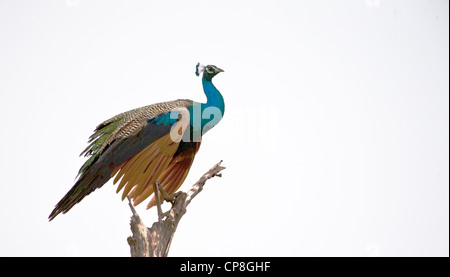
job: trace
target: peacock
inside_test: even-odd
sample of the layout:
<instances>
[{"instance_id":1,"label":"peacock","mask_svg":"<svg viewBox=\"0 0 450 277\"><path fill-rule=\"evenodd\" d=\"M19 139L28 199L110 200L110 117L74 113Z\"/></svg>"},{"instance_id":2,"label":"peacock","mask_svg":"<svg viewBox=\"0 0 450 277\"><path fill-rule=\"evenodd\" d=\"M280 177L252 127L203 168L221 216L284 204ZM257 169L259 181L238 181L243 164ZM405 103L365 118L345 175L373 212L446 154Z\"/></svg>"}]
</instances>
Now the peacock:
<instances>
[{"instance_id":1,"label":"peacock","mask_svg":"<svg viewBox=\"0 0 450 277\"><path fill-rule=\"evenodd\" d=\"M204 66L197 63L196 70L196 76L202 75L202 86L207 99L206 103L201 103L186 99L182 99L154 104L131 110L117 115L105 121L98 125L89 139L87 148L79 155L89 157L79 170L75 184L57 204L49 216L50 222L59 214L68 212L71 208L96 189L101 187L112 178L114 184L118 183L117 193L122 190L122 200L129 196L134 206L141 203L152 195L153 196L147 206L147 210L156 205L155 190L157 194L173 195L183 183L192 165L194 158L200 147L202 136L220 121L225 111L224 99L212 82L213 77L224 70L212 65Z\"/></svg>"}]
</instances>

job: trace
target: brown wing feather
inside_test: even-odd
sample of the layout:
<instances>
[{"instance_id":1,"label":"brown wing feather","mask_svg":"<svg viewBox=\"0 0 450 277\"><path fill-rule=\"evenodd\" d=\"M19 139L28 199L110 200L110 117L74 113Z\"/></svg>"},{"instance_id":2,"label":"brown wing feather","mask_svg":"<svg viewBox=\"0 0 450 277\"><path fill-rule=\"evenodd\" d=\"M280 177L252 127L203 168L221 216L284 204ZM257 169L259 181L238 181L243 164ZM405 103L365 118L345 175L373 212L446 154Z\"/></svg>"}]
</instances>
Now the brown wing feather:
<instances>
[{"instance_id":1,"label":"brown wing feather","mask_svg":"<svg viewBox=\"0 0 450 277\"><path fill-rule=\"evenodd\" d=\"M193 146L178 154L177 156L173 157L170 163L164 171L159 175L158 179L160 183L164 189L168 194L172 194L176 192L184 181L191 167L196 154L198 151L200 146L200 142L197 142L193 144ZM156 204L156 200L154 195L147 206L147 210Z\"/></svg>"}]
</instances>

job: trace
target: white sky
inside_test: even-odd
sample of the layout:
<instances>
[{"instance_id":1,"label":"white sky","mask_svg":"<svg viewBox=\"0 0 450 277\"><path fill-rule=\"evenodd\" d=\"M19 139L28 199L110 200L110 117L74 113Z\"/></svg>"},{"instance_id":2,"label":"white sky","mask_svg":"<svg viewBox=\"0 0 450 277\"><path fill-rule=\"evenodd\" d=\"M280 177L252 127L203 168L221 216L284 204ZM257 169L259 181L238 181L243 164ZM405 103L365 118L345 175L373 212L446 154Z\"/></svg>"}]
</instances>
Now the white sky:
<instances>
[{"instance_id":1,"label":"white sky","mask_svg":"<svg viewBox=\"0 0 450 277\"><path fill-rule=\"evenodd\" d=\"M110 182L88 196L68 213L49 223L47 217L55 205L70 188L84 159L78 156L96 125L114 115L144 105L181 98L205 101L200 79L194 75L195 63L214 64L226 70L213 80L227 102L223 121L207 134L182 190L186 191L203 173L221 159L227 168L222 177L210 180L200 195L192 202L177 231L169 255L177 256L449 256L449 1L388 1L380 0L330 1L137 1L23 1L1 0L0 5L0 113L1 119L0 256L130 256L128 243L130 210ZM156 210L145 211L143 204L138 211L148 226L156 219Z\"/></svg>"}]
</instances>

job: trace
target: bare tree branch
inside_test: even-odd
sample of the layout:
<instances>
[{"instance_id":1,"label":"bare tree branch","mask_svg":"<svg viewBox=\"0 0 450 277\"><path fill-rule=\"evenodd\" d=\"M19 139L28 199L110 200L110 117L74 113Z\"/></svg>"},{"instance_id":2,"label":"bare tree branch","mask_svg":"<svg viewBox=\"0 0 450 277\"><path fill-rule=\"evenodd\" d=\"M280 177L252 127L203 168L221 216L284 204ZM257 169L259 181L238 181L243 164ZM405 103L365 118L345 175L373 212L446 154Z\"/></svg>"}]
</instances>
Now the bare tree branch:
<instances>
[{"instance_id":1,"label":"bare tree branch","mask_svg":"<svg viewBox=\"0 0 450 277\"><path fill-rule=\"evenodd\" d=\"M222 161L221 161L215 165L196 182L189 191L178 193L172 203L172 207L168 212L164 213L166 219L154 222L151 228L147 228L130 202L129 205L133 214L130 221L132 236L127 239L130 249L132 257L167 257L169 249L178 224L182 217L186 212L186 208L195 196L196 196L200 193L208 179L216 176L221 177L220 172L226 168L221 166Z\"/></svg>"}]
</instances>

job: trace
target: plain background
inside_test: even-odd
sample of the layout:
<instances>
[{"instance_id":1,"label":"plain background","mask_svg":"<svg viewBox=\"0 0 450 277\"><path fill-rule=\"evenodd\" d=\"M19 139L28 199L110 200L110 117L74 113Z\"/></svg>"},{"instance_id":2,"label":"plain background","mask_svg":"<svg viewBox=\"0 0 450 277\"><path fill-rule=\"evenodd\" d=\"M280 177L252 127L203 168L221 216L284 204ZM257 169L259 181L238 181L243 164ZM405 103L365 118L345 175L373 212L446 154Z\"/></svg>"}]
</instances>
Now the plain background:
<instances>
[{"instance_id":1,"label":"plain background","mask_svg":"<svg viewBox=\"0 0 450 277\"><path fill-rule=\"evenodd\" d=\"M121 112L154 103L182 98L205 101L200 79L194 75L196 63L213 64L226 70L213 80L224 96L226 104L224 119L206 135L187 180L181 189L186 191L205 172L221 159L226 167L222 178L211 179L202 192L190 205L178 228L169 255L174 256L449 256L449 1L394 1L374 0L332 1L92 1L79 0L30 1L0 0L0 113L1 119L0 256L129 256L128 244L130 210L110 182L88 196L68 213L49 223L46 219L54 206L73 184L77 171L84 161L79 155L97 124ZM156 218L156 210L137 209L149 227Z\"/></svg>"}]
</instances>

